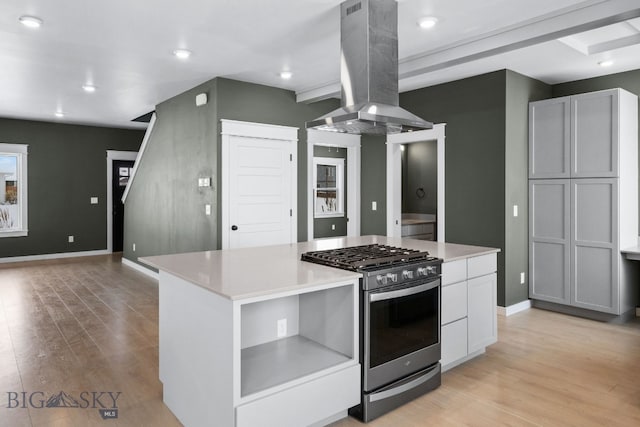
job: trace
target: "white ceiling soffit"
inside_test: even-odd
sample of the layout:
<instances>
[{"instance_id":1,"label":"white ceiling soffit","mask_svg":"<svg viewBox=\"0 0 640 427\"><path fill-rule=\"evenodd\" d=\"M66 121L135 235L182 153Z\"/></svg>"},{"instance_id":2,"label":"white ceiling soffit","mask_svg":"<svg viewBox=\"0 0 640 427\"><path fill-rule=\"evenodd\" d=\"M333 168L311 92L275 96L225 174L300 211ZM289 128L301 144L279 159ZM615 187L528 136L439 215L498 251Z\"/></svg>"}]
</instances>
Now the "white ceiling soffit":
<instances>
[{"instance_id":1,"label":"white ceiling soffit","mask_svg":"<svg viewBox=\"0 0 640 427\"><path fill-rule=\"evenodd\" d=\"M401 90L408 90L448 80L432 77L442 71L462 70L466 64L484 60L485 64L491 63L490 59L519 50L558 40L586 55L640 43L640 0L590 0L571 5L561 9L502 28L496 31L477 35L425 52L399 59L399 81ZM334 97L340 97L340 82L336 81L331 83L296 92L298 102L311 102ZM608 35L599 42L590 43L591 37L601 32ZM500 62L495 69L510 68L507 62ZM547 83L557 83L559 79L555 78ZM460 73L460 79L468 74ZM623 35L613 37L612 33Z\"/></svg>"},{"instance_id":2,"label":"white ceiling soffit","mask_svg":"<svg viewBox=\"0 0 640 427\"><path fill-rule=\"evenodd\" d=\"M571 47L585 55L593 55L640 44L640 18L634 19L610 25L581 33L558 39L561 42Z\"/></svg>"}]
</instances>

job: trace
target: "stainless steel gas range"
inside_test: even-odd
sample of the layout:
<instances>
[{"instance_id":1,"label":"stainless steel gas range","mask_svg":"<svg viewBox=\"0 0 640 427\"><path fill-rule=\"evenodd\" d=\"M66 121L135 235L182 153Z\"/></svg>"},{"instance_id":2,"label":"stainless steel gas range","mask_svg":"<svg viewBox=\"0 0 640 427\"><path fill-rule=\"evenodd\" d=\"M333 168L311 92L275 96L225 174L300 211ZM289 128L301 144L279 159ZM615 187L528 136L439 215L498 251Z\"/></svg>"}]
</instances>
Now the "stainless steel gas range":
<instances>
[{"instance_id":1,"label":"stainless steel gas range","mask_svg":"<svg viewBox=\"0 0 640 427\"><path fill-rule=\"evenodd\" d=\"M439 386L441 382L440 358L441 352L440 334L441 268L442 260L431 256L426 252L374 244L330 250L309 252L302 255L302 260L362 273L360 299L360 360L362 368L362 388L361 403L349 410L350 414L366 422L371 420Z\"/></svg>"}]
</instances>

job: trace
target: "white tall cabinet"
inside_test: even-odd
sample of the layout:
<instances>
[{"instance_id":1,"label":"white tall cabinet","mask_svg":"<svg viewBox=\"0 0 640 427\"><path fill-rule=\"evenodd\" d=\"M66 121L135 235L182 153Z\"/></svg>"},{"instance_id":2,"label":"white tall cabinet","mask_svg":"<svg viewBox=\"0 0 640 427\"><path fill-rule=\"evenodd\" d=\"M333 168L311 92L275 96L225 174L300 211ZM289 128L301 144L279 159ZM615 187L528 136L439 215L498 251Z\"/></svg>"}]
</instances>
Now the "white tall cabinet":
<instances>
[{"instance_id":1,"label":"white tall cabinet","mask_svg":"<svg viewBox=\"0 0 640 427\"><path fill-rule=\"evenodd\" d=\"M529 106L529 269L530 273L529 292L532 299L567 305L617 315L623 314L635 307L635 289L637 284L632 282L631 265L621 255L620 248L637 245L638 231L638 109L636 96L621 88L533 102Z\"/></svg>"}]
</instances>

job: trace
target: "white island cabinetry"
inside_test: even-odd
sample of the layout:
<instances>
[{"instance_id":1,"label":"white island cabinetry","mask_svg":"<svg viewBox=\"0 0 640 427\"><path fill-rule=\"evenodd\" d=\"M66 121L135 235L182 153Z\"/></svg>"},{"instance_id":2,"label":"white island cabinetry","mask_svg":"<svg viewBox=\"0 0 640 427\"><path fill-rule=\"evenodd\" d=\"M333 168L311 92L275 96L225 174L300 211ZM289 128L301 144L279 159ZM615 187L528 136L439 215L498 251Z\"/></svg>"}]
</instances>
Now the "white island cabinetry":
<instances>
[{"instance_id":1,"label":"white island cabinetry","mask_svg":"<svg viewBox=\"0 0 640 427\"><path fill-rule=\"evenodd\" d=\"M322 240L274 246L199 252L140 258L142 262L159 269L159 376L163 386L163 400L183 425L224 427L265 426L291 427L325 425L347 416L347 409L360 403L359 289L361 273L300 261L304 252L372 244L376 243L424 251L443 259L442 319L443 365L468 359L479 353L469 351L477 345L486 346L495 340L495 254L498 249L380 236L365 236ZM484 279L474 287L475 278Z\"/></svg>"},{"instance_id":2,"label":"white island cabinetry","mask_svg":"<svg viewBox=\"0 0 640 427\"><path fill-rule=\"evenodd\" d=\"M496 253L484 255L442 263L442 301L441 328L442 352L441 363L444 371L460 364L484 352L487 346L497 341L497 299Z\"/></svg>"}]
</instances>

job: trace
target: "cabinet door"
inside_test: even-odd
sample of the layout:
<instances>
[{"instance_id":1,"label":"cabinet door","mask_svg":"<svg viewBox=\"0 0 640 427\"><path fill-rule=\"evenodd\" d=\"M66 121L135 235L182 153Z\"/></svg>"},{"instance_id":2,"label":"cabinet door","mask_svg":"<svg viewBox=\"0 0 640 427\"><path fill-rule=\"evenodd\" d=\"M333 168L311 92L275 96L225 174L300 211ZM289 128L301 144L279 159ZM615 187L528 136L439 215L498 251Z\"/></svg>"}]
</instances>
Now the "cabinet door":
<instances>
[{"instance_id":1,"label":"cabinet door","mask_svg":"<svg viewBox=\"0 0 640 427\"><path fill-rule=\"evenodd\" d=\"M571 178L618 177L618 120L619 109L618 104L619 94L618 90L603 91L572 96L571 101L572 132L571 137Z\"/></svg>"},{"instance_id":2,"label":"cabinet door","mask_svg":"<svg viewBox=\"0 0 640 427\"><path fill-rule=\"evenodd\" d=\"M450 364L467 356L467 318L463 318L443 326L441 329L441 339L442 343L441 348L441 365L446 368Z\"/></svg>"},{"instance_id":3,"label":"cabinet door","mask_svg":"<svg viewBox=\"0 0 640 427\"><path fill-rule=\"evenodd\" d=\"M529 288L529 294L531 298L565 304L570 304L570 264L571 260L570 243L571 236L570 229L570 179L558 179L556 180L529 180L529 268L530 275Z\"/></svg>"},{"instance_id":4,"label":"cabinet door","mask_svg":"<svg viewBox=\"0 0 640 427\"><path fill-rule=\"evenodd\" d=\"M564 97L529 103L529 178L568 178L570 174L570 97Z\"/></svg>"},{"instance_id":5,"label":"cabinet door","mask_svg":"<svg viewBox=\"0 0 640 427\"><path fill-rule=\"evenodd\" d=\"M618 277L619 273L618 220L618 179L587 179L571 180L571 189L572 202L571 211L572 219L571 242L571 303L576 306L608 313L620 314Z\"/></svg>"},{"instance_id":6,"label":"cabinet door","mask_svg":"<svg viewBox=\"0 0 640 427\"><path fill-rule=\"evenodd\" d=\"M496 273L487 275L468 280L468 352L472 353L481 349L497 341L497 319L496 315L497 309L497 278Z\"/></svg>"}]
</instances>

